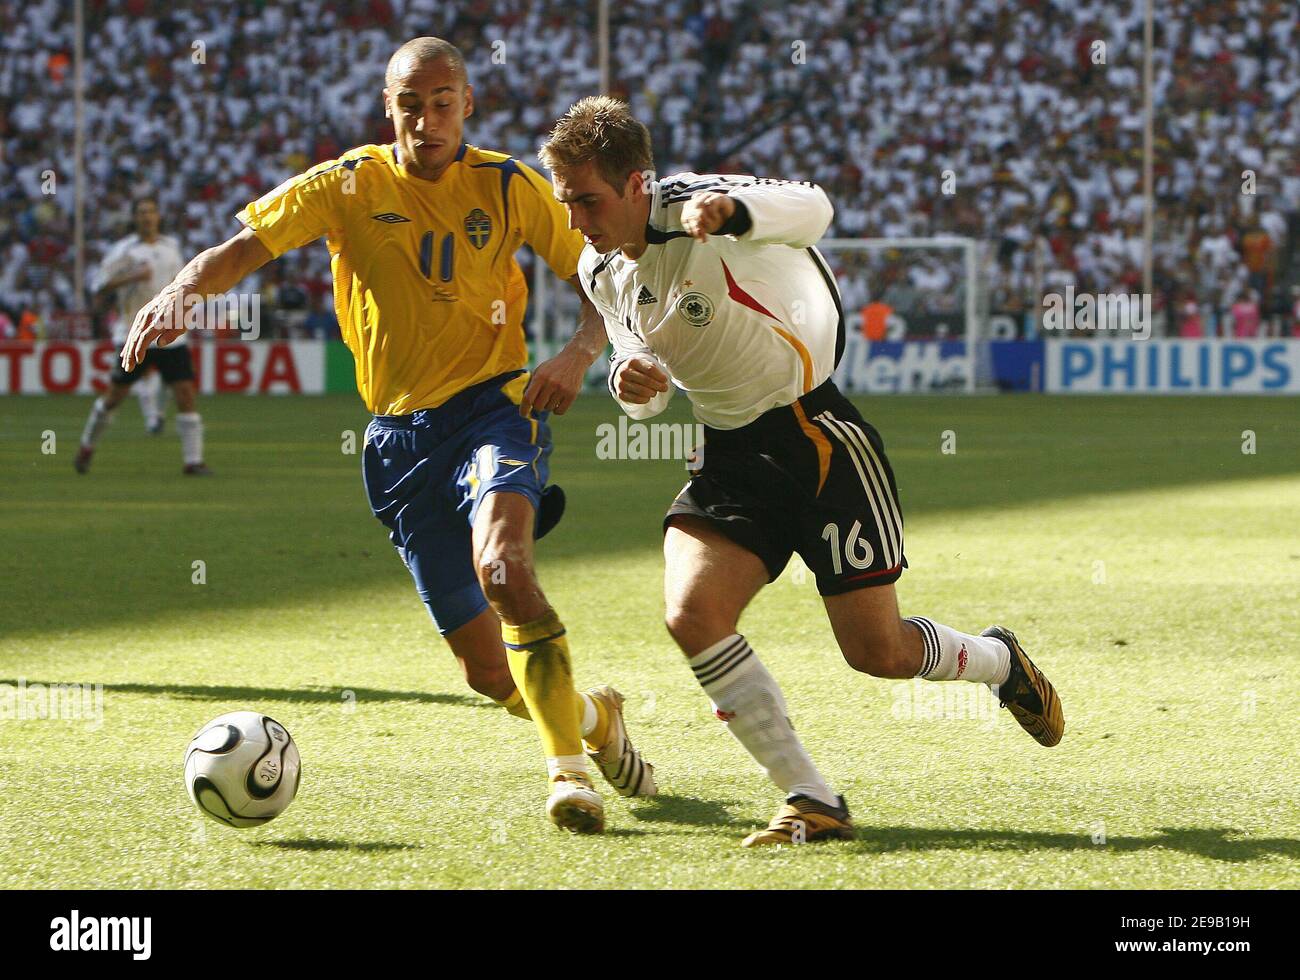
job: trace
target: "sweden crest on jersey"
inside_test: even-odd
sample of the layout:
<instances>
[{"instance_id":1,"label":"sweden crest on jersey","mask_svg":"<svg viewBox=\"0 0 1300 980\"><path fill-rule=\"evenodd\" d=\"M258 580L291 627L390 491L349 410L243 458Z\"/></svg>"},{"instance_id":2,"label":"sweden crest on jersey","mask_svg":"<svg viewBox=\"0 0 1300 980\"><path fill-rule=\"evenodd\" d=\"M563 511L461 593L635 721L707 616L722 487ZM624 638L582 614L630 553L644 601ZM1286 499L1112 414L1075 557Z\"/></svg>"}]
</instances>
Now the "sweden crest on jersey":
<instances>
[{"instance_id":1,"label":"sweden crest on jersey","mask_svg":"<svg viewBox=\"0 0 1300 980\"><path fill-rule=\"evenodd\" d=\"M476 248L481 250L487 243L491 234L491 219L481 208L473 208L464 219L465 230L470 241Z\"/></svg>"}]
</instances>

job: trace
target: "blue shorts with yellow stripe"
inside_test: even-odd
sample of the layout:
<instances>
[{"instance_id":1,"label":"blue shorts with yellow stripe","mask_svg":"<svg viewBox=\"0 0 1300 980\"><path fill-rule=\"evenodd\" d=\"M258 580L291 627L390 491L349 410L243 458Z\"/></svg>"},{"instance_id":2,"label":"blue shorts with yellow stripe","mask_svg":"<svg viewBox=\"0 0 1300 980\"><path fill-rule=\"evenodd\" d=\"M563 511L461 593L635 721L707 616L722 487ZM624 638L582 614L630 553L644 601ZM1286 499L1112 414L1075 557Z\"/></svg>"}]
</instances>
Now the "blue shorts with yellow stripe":
<instances>
[{"instance_id":1,"label":"blue shorts with yellow stripe","mask_svg":"<svg viewBox=\"0 0 1300 980\"><path fill-rule=\"evenodd\" d=\"M515 492L528 498L536 509L535 534L539 537L553 527L563 509L563 494L557 486L547 487L551 441L546 412L521 417L518 407L529 375L521 370L483 381L460 392L438 407L403 416L375 416L367 427L362 469L367 494L373 514L390 530L390 539L413 576L418 592L443 635L469 622L488 607L474 570L471 529L481 504L491 492Z\"/></svg>"}]
</instances>

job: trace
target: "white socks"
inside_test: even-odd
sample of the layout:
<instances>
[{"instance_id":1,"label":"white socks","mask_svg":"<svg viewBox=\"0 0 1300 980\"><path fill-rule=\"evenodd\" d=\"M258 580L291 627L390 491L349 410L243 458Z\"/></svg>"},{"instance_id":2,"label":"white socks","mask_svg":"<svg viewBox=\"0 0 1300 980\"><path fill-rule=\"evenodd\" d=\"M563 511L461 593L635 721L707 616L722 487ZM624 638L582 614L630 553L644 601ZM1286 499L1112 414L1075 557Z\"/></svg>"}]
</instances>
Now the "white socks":
<instances>
[{"instance_id":1,"label":"white socks","mask_svg":"<svg viewBox=\"0 0 1300 980\"><path fill-rule=\"evenodd\" d=\"M140 403L142 413L145 418L147 427L151 428L156 424L162 413L162 397L163 391L161 377L157 372L152 372L144 379L135 383L133 390Z\"/></svg>"},{"instance_id":2,"label":"white socks","mask_svg":"<svg viewBox=\"0 0 1300 980\"><path fill-rule=\"evenodd\" d=\"M1010 667L1010 652L1002 642L992 637L973 636L921 617L909 617L905 621L913 624L920 630L924 648L922 665L916 676L935 681L962 680L996 685L1006 682Z\"/></svg>"},{"instance_id":3,"label":"white socks","mask_svg":"<svg viewBox=\"0 0 1300 980\"><path fill-rule=\"evenodd\" d=\"M583 706L583 714L579 721L580 729L580 735L584 738L592 732L597 725L598 717L596 708L590 696L584 693L579 693Z\"/></svg>"},{"instance_id":4,"label":"white socks","mask_svg":"<svg viewBox=\"0 0 1300 980\"><path fill-rule=\"evenodd\" d=\"M107 409L102 395L94 403L85 425L81 438L81 445L92 449L112 420L114 413L116 409Z\"/></svg>"},{"instance_id":5,"label":"white socks","mask_svg":"<svg viewBox=\"0 0 1300 980\"><path fill-rule=\"evenodd\" d=\"M587 758L583 755L569 756L547 757L548 778L553 781L560 772L588 774Z\"/></svg>"},{"instance_id":6,"label":"white socks","mask_svg":"<svg viewBox=\"0 0 1300 980\"><path fill-rule=\"evenodd\" d=\"M203 463L203 426L201 417L198 412L177 413L176 425L180 438L183 461L185 465ZM102 396L94 402L81 436L81 446L94 448L113 418L116 409L107 409Z\"/></svg>"},{"instance_id":7,"label":"white socks","mask_svg":"<svg viewBox=\"0 0 1300 980\"><path fill-rule=\"evenodd\" d=\"M203 429L201 416L197 412L177 413L175 419L176 427L180 437L184 465L191 465L203 462Z\"/></svg>"},{"instance_id":8,"label":"white socks","mask_svg":"<svg viewBox=\"0 0 1300 980\"><path fill-rule=\"evenodd\" d=\"M688 660L696 678L712 701L716 714L774 783L788 794L802 794L834 807L840 802L816 769L790 724L780 688L758 659L743 636L732 634Z\"/></svg>"}]
</instances>

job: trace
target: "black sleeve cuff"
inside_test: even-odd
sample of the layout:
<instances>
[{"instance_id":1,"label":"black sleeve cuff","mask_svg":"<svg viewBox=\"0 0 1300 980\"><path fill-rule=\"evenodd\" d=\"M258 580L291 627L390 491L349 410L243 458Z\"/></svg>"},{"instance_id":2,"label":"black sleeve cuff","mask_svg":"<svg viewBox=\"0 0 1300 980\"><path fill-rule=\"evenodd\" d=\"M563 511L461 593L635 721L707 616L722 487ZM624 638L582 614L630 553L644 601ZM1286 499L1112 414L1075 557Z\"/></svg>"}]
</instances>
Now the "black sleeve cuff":
<instances>
[{"instance_id":1,"label":"black sleeve cuff","mask_svg":"<svg viewBox=\"0 0 1300 980\"><path fill-rule=\"evenodd\" d=\"M752 229L752 219L745 202L733 198L734 210L732 214L714 234L719 235L731 235L740 236Z\"/></svg>"},{"instance_id":2,"label":"black sleeve cuff","mask_svg":"<svg viewBox=\"0 0 1300 980\"><path fill-rule=\"evenodd\" d=\"M616 360L616 354L610 354L610 368L607 377L607 388L612 396L617 400L617 394L614 387L614 381L615 375L622 364L627 358Z\"/></svg>"}]
</instances>

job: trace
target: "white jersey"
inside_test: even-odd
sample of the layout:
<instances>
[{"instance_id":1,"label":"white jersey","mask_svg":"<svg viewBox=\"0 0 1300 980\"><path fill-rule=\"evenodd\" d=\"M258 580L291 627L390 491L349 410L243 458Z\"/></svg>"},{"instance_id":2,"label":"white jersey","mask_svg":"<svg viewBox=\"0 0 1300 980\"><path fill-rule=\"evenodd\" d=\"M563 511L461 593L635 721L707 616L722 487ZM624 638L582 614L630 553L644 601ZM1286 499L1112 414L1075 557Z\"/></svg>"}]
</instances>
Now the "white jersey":
<instances>
[{"instance_id":1,"label":"white jersey","mask_svg":"<svg viewBox=\"0 0 1300 980\"><path fill-rule=\"evenodd\" d=\"M150 275L145 279L124 284L116 289L116 304L119 317L112 331L112 341L119 346L125 343L129 331L139 310L176 276L183 267L184 263L177 240L162 234L151 243L145 243L134 233L112 244L102 261L93 282L93 289L97 291L104 284L134 269L143 263L150 267ZM182 334L181 338L168 346L174 347L187 342L186 334Z\"/></svg>"},{"instance_id":2,"label":"white jersey","mask_svg":"<svg viewBox=\"0 0 1300 980\"><path fill-rule=\"evenodd\" d=\"M839 290L826 263L814 247L829 225L834 211L824 191L812 183L737 176L682 173L662 179L654 186L646 235L649 246L637 262L627 259L619 249L603 256L588 244L579 261L580 281L603 318L612 347L610 383L623 361L635 355L657 361L671 380L670 388L642 406L619 402L630 417L644 420L664 410L675 386L687 393L699 421L718 429L740 428L774 407L788 405L829 378L845 343ZM753 225L741 235L712 235L703 244L683 232L680 213L692 195L709 191L725 193L745 205Z\"/></svg>"}]
</instances>

